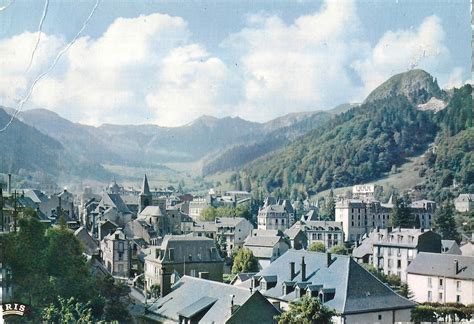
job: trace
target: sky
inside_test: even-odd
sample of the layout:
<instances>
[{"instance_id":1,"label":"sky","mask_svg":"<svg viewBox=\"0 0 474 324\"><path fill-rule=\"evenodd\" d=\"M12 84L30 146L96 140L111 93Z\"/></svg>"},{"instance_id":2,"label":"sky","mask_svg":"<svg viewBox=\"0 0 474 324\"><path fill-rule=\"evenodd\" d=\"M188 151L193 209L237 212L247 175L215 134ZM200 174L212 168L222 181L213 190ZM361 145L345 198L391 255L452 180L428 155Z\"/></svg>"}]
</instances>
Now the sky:
<instances>
[{"instance_id":1,"label":"sky","mask_svg":"<svg viewBox=\"0 0 474 324\"><path fill-rule=\"evenodd\" d=\"M178 126L186 124L203 115L219 117L236 116L249 120L262 122L293 112L329 109L343 103L361 102L376 87L391 76L415 68L421 68L432 74L442 87L459 86L471 79L471 18L469 1L393 0L290 1L236 0L191 1L151 0L101 0L85 27L84 23L96 4L96 0L69 1L49 0L0 0L0 105L15 108L25 102L24 109L47 108L73 121L93 125L106 123L125 124L157 124L163 126Z\"/></svg>"}]
</instances>

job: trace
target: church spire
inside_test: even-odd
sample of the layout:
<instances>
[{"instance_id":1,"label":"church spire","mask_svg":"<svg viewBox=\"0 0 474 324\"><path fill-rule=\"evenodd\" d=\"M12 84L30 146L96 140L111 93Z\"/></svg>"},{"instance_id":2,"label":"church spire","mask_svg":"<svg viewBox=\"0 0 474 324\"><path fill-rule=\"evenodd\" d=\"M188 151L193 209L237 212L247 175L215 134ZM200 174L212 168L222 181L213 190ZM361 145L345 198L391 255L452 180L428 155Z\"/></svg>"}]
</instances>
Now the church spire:
<instances>
[{"instance_id":1,"label":"church spire","mask_svg":"<svg viewBox=\"0 0 474 324\"><path fill-rule=\"evenodd\" d=\"M151 194L150 191L148 182L146 174L144 176L143 182L141 195L149 195Z\"/></svg>"}]
</instances>

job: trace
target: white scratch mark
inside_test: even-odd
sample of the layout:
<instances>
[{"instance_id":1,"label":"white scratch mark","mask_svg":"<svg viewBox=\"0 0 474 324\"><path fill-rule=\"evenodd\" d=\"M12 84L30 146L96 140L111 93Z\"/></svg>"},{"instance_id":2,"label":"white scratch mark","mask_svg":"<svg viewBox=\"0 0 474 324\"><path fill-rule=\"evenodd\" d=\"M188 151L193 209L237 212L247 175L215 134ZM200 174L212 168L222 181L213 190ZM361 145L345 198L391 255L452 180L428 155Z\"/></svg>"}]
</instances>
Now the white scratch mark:
<instances>
[{"instance_id":1,"label":"white scratch mark","mask_svg":"<svg viewBox=\"0 0 474 324\"><path fill-rule=\"evenodd\" d=\"M50 0L45 0L45 4L43 10L42 16L39 23L38 30L38 36L35 45L31 54L31 57L28 66L26 70L28 72L30 69L34 59L34 57L39 45L41 37L43 24L46 17L48 11L49 1Z\"/></svg>"},{"instance_id":2,"label":"white scratch mark","mask_svg":"<svg viewBox=\"0 0 474 324\"><path fill-rule=\"evenodd\" d=\"M27 93L25 97L20 101L18 106L14 114L13 114L8 122L0 131L1 132L5 131L12 123L21 111L24 105L29 99L36 85L41 79L52 71L62 56L62 55L66 53L72 45L76 42L78 38L87 26L90 20L94 14L99 5L102 0L97 0L89 15L84 22L81 28L74 37L57 55L53 62L48 69L36 77L29 88Z\"/></svg>"},{"instance_id":3,"label":"white scratch mark","mask_svg":"<svg viewBox=\"0 0 474 324\"><path fill-rule=\"evenodd\" d=\"M9 0L11 1L2 7L0 7L0 12L5 10L9 8L14 2L16 0Z\"/></svg>"}]
</instances>

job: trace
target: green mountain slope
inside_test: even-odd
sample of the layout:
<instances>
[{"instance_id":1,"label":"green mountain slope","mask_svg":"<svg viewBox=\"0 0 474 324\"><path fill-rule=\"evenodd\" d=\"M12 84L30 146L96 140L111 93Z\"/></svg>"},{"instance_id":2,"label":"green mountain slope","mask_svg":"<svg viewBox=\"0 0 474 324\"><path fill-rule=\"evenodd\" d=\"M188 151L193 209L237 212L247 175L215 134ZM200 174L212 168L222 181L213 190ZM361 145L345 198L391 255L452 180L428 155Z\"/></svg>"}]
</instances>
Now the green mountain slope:
<instances>
[{"instance_id":1,"label":"green mountain slope","mask_svg":"<svg viewBox=\"0 0 474 324\"><path fill-rule=\"evenodd\" d=\"M388 172L395 166L401 165L407 158L421 153L434 141L440 127L442 113L436 117L432 111L421 111L416 109L416 104L424 103L432 97L446 97L433 78L425 71L413 70L393 77L375 90L361 106L341 114L324 126L312 131L278 151L272 153L248 165L244 170L254 184L262 186L268 191L294 196L317 192L333 187L341 187L370 181L379 178Z\"/></svg>"}]
</instances>

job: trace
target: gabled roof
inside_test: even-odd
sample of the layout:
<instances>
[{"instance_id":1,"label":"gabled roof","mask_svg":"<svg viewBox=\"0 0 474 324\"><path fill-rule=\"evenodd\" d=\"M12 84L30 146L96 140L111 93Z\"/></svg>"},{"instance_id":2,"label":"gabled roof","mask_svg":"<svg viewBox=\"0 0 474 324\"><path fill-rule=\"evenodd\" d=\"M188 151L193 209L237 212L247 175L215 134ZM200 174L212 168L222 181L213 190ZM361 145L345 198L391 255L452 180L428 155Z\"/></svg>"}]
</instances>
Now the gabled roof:
<instances>
[{"instance_id":1,"label":"gabled roof","mask_svg":"<svg viewBox=\"0 0 474 324\"><path fill-rule=\"evenodd\" d=\"M44 193L39 190L34 189L30 189L30 190L25 191L25 196L29 197L30 198L36 203L38 203L38 204L46 201L49 199Z\"/></svg>"},{"instance_id":2,"label":"gabled roof","mask_svg":"<svg viewBox=\"0 0 474 324\"><path fill-rule=\"evenodd\" d=\"M131 213L127 206L123 201L120 195L118 194L107 193L105 192L102 197L102 199L99 205L99 207L112 207L116 208L119 212L124 213Z\"/></svg>"},{"instance_id":3,"label":"gabled roof","mask_svg":"<svg viewBox=\"0 0 474 324\"><path fill-rule=\"evenodd\" d=\"M448 254L434 253L420 252L407 268L407 273L435 276L441 276L460 279L474 280L474 257L468 256ZM455 261L457 260L458 264L458 271L456 271L456 266Z\"/></svg>"},{"instance_id":4,"label":"gabled roof","mask_svg":"<svg viewBox=\"0 0 474 324\"><path fill-rule=\"evenodd\" d=\"M441 240L442 248L441 252L444 253L448 254L452 254L461 255L462 253L459 247L459 246L455 240Z\"/></svg>"},{"instance_id":5,"label":"gabled roof","mask_svg":"<svg viewBox=\"0 0 474 324\"><path fill-rule=\"evenodd\" d=\"M139 217L162 217L164 216L162 211L160 207L158 206L147 206L139 215Z\"/></svg>"},{"instance_id":6,"label":"gabled roof","mask_svg":"<svg viewBox=\"0 0 474 324\"><path fill-rule=\"evenodd\" d=\"M362 267L350 257L341 255L331 256L331 261L329 267L327 265L328 255L324 253L313 252L291 249L281 256L268 266L258 273L255 277L264 276L277 276L277 284L268 290L259 290L265 296L287 301L291 301L299 298L294 291L286 295L283 294L283 283L293 281L296 285L303 282L301 275L301 264L303 256L306 266L306 277L304 281L304 287L310 287L310 285L321 285L326 289L334 289L334 298L324 304L342 314L349 314L371 312L384 310L410 308L414 307L414 303L400 296ZM295 263L296 276L292 279L290 275L290 261Z\"/></svg>"},{"instance_id":7,"label":"gabled roof","mask_svg":"<svg viewBox=\"0 0 474 324\"><path fill-rule=\"evenodd\" d=\"M81 242L84 248L84 253L88 255L92 255L96 253L99 249L99 246L97 242L91 237L86 229L82 226L81 225L74 233L75 237Z\"/></svg>"},{"instance_id":8,"label":"gabled roof","mask_svg":"<svg viewBox=\"0 0 474 324\"><path fill-rule=\"evenodd\" d=\"M179 315L185 316L189 318L201 312L205 313L198 323L225 323L234 317L239 317L239 322L242 322L242 316L247 315L251 323L268 323L273 317L279 313L257 290L251 293L249 289L208 280L184 276L172 287L173 291L164 297L159 299L149 307L147 317L162 321L166 319L179 322ZM239 309L245 309L245 314L239 314ZM234 313L231 308L232 302L234 306Z\"/></svg>"}]
</instances>

